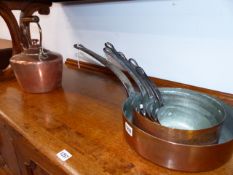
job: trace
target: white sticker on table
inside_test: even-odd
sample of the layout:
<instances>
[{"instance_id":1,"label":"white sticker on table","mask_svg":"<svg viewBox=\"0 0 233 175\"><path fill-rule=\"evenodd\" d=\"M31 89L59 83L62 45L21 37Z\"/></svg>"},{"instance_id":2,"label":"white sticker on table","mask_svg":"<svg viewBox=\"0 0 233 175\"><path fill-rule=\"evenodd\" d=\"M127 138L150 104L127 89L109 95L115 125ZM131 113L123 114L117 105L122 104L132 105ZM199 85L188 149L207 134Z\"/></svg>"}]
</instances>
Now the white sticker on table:
<instances>
[{"instance_id":1,"label":"white sticker on table","mask_svg":"<svg viewBox=\"0 0 233 175\"><path fill-rule=\"evenodd\" d=\"M133 129L126 121L125 124L125 129L128 134L132 137L133 135Z\"/></svg>"},{"instance_id":2,"label":"white sticker on table","mask_svg":"<svg viewBox=\"0 0 233 175\"><path fill-rule=\"evenodd\" d=\"M56 154L59 159L63 161L65 161L72 157L72 156L68 151L64 149L65 150L63 150Z\"/></svg>"}]
</instances>

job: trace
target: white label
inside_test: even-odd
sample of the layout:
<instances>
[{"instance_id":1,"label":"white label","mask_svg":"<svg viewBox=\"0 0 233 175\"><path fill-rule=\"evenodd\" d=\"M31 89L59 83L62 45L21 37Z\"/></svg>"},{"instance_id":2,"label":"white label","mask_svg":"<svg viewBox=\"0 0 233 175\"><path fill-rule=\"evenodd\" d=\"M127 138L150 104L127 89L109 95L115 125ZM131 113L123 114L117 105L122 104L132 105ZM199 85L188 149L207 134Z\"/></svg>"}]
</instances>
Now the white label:
<instances>
[{"instance_id":1,"label":"white label","mask_svg":"<svg viewBox=\"0 0 233 175\"><path fill-rule=\"evenodd\" d=\"M59 159L63 161L65 161L72 157L72 156L68 151L64 149L65 150L63 150L56 154Z\"/></svg>"},{"instance_id":2,"label":"white label","mask_svg":"<svg viewBox=\"0 0 233 175\"><path fill-rule=\"evenodd\" d=\"M142 103L141 105L140 103L139 108L142 109L144 108Z\"/></svg>"},{"instance_id":3,"label":"white label","mask_svg":"<svg viewBox=\"0 0 233 175\"><path fill-rule=\"evenodd\" d=\"M132 137L133 135L133 129L126 121L125 124L125 129L128 134Z\"/></svg>"}]
</instances>

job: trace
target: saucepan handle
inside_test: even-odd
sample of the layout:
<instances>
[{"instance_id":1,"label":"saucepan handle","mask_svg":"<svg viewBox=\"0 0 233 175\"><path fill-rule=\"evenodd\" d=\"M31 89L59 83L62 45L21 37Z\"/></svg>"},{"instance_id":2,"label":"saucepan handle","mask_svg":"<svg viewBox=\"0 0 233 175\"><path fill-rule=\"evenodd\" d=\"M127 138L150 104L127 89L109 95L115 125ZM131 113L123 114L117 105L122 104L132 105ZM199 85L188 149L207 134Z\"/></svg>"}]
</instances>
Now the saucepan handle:
<instances>
[{"instance_id":1,"label":"saucepan handle","mask_svg":"<svg viewBox=\"0 0 233 175\"><path fill-rule=\"evenodd\" d=\"M97 60L99 62L110 69L113 73L117 76L124 86L127 92L128 96L132 96L131 95L136 93L132 84L125 74L115 65L103 57L101 56L89 49L80 44L75 44L74 47L75 48L82 51L87 54L91 56Z\"/></svg>"}]
</instances>

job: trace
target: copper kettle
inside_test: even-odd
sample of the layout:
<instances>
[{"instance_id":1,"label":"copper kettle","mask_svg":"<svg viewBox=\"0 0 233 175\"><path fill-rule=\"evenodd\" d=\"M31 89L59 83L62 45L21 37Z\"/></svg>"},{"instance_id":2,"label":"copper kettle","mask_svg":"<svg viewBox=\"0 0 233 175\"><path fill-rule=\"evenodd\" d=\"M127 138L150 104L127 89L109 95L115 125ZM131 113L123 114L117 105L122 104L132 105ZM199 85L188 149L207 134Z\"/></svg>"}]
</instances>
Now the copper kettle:
<instances>
[{"instance_id":1,"label":"copper kettle","mask_svg":"<svg viewBox=\"0 0 233 175\"><path fill-rule=\"evenodd\" d=\"M33 93L43 93L51 91L61 86L62 76L63 63L63 59L61 55L57 53L42 48L42 33L41 28L39 24L39 18L36 16L34 16L30 18L25 18L25 22L32 22L36 23L39 29L40 37L39 43L35 40L31 40L30 36L26 36L28 42L28 46L20 53L14 56L10 59L10 63L12 67L17 80L22 89L26 92Z\"/></svg>"}]
</instances>

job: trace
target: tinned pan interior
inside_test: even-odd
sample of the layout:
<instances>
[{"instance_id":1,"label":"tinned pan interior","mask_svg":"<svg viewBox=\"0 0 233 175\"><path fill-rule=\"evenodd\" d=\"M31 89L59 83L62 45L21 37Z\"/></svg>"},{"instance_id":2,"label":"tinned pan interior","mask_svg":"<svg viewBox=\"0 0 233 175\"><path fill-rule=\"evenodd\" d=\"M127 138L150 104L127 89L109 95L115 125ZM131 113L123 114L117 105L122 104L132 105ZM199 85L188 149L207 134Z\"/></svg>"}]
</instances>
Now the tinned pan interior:
<instances>
[{"instance_id":1,"label":"tinned pan interior","mask_svg":"<svg viewBox=\"0 0 233 175\"><path fill-rule=\"evenodd\" d=\"M171 112L175 110L176 114L180 114L181 115L172 115L170 116L166 113L164 113L162 108L158 113L158 116L160 124L156 122L153 122L140 114L133 110L133 123L140 128L145 131L159 138L178 143L191 144L195 145L198 144L210 144L217 143L219 138L222 126L226 116L226 113L222 102L216 99L205 94L200 93L189 90L177 88L161 88L160 91L162 95L164 102L164 106ZM140 97L136 97L138 98L134 98L134 104L139 103ZM176 108L181 109L185 112L183 113L178 113ZM178 126L186 126L183 128L175 128Z\"/></svg>"},{"instance_id":2,"label":"tinned pan interior","mask_svg":"<svg viewBox=\"0 0 233 175\"><path fill-rule=\"evenodd\" d=\"M164 100L165 108L168 106L168 110L164 113L163 109L160 110L158 114L159 120L163 125L170 127L182 129L187 130L198 130L212 127L217 125L222 124L225 119L225 113L224 108L221 101L206 94L186 89L178 88L161 88L160 91ZM172 116L166 115L166 112L171 115L172 111L175 111L177 115ZM180 123L178 123L181 122L181 126Z\"/></svg>"}]
</instances>

